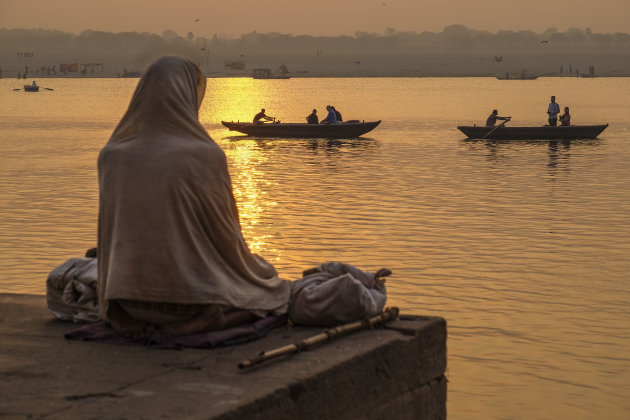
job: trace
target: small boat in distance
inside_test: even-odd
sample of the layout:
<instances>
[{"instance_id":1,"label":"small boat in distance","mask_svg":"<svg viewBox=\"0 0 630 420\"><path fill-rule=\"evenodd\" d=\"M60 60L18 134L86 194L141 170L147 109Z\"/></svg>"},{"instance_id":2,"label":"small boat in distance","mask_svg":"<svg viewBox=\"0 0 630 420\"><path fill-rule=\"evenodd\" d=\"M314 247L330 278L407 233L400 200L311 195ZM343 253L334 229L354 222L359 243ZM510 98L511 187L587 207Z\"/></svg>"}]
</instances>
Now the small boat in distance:
<instances>
[{"instance_id":1,"label":"small boat in distance","mask_svg":"<svg viewBox=\"0 0 630 420\"><path fill-rule=\"evenodd\" d=\"M468 139L521 140L565 140L594 139L608 127L608 123L603 125L560 126L516 127L496 126L492 127L480 126L458 126L457 128L466 135Z\"/></svg>"},{"instance_id":2,"label":"small boat in distance","mask_svg":"<svg viewBox=\"0 0 630 420\"><path fill-rule=\"evenodd\" d=\"M23 87L25 92L39 92L40 87L38 85L34 84L30 85L24 85Z\"/></svg>"},{"instance_id":3,"label":"small boat in distance","mask_svg":"<svg viewBox=\"0 0 630 420\"><path fill-rule=\"evenodd\" d=\"M275 72L268 68L254 68L252 71L252 78L257 79L289 79L292 77L288 74L291 73L285 65L281 65Z\"/></svg>"},{"instance_id":4,"label":"small boat in distance","mask_svg":"<svg viewBox=\"0 0 630 420\"><path fill-rule=\"evenodd\" d=\"M497 79L502 80L535 80L540 76L534 75L536 76L517 76L513 77L513 76L506 75L504 76L496 76Z\"/></svg>"},{"instance_id":5,"label":"small boat in distance","mask_svg":"<svg viewBox=\"0 0 630 420\"><path fill-rule=\"evenodd\" d=\"M508 73L507 71L504 75L498 76L497 74L496 78L500 80L534 80L538 78L540 76L536 75L528 75L526 71L524 70L519 74L521 75L510 75L509 71Z\"/></svg>"},{"instance_id":6,"label":"small boat in distance","mask_svg":"<svg viewBox=\"0 0 630 420\"><path fill-rule=\"evenodd\" d=\"M230 122L222 121L222 124L231 131L236 131L254 137L302 138L320 138L347 139L359 137L371 131L379 125L381 121L365 122L360 122L356 119L342 123L336 124L318 124L296 123L262 123Z\"/></svg>"}]
</instances>

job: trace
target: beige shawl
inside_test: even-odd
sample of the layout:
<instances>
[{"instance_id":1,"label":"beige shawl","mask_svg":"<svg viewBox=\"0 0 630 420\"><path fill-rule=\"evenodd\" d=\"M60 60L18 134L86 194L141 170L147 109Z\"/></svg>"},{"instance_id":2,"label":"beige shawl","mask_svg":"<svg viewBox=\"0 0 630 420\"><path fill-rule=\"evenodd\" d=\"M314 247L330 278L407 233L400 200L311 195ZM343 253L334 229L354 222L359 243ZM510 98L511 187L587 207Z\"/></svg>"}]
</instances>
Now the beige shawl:
<instances>
[{"instance_id":1,"label":"beige shawl","mask_svg":"<svg viewBox=\"0 0 630 420\"><path fill-rule=\"evenodd\" d=\"M195 64L185 59L174 57L162 57L149 67L139 82L128 109L100 154L98 161L100 196L98 236L98 296L101 317L106 318L108 300L125 299L186 304L220 304L237 308L278 313L286 313L290 292L288 282L279 279L273 266L257 255L251 253L242 236L225 153L209 136L198 120L198 110L205 85L205 79Z\"/></svg>"}]
</instances>

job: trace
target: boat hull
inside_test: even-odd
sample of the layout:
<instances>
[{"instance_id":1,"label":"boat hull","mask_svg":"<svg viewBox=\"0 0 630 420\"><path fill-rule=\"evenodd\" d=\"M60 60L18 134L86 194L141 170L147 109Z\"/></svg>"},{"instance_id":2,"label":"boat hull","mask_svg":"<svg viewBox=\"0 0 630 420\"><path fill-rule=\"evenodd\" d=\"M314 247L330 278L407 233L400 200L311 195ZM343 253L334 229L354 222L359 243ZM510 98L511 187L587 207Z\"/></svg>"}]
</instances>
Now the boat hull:
<instances>
[{"instance_id":1,"label":"boat hull","mask_svg":"<svg viewBox=\"0 0 630 420\"><path fill-rule=\"evenodd\" d=\"M538 79L539 76L522 76L512 77L496 76L497 79L502 80L534 80Z\"/></svg>"},{"instance_id":2,"label":"boat hull","mask_svg":"<svg viewBox=\"0 0 630 420\"><path fill-rule=\"evenodd\" d=\"M38 92L39 90L39 86L25 85L24 86L24 91L29 92Z\"/></svg>"},{"instance_id":3,"label":"boat hull","mask_svg":"<svg viewBox=\"0 0 630 420\"><path fill-rule=\"evenodd\" d=\"M255 137L271 137L294 138L333 138L337 139L352 138L358 137L371 131L379 125L381 120L372 122L348 122L340 124L316 124L294 123L280 123L274 124L270 123L260 124L237 122L228 122L222 121L222 124L231 131L235 131Z\"/></svg>"},{"instance_id":4,"label":"boat hull","mask_svg":"<svg viewBox=\"0 0 630 420\"><path fill-rule=\"evenodd\" d=\"M289 79L292 77L290 76L281 75L263 76L259 76L253 75L252 78L255 79Z\"/></svg>"},{"instance_id":5,"label":"boat hull","mask_svg":"<svg viewBox=\"0 0 630 420\"><path fill-rule=\"evenodd\" d=\"M457 128L462 132L470 139L494 139L517 140L561 140L594 139L608 127L608 123L603 125L577 126L560 126L554 127L550 126L530 127L499 127L492 131L496 127L474 126L458 126Z\"/></svg>"}]
</instances>

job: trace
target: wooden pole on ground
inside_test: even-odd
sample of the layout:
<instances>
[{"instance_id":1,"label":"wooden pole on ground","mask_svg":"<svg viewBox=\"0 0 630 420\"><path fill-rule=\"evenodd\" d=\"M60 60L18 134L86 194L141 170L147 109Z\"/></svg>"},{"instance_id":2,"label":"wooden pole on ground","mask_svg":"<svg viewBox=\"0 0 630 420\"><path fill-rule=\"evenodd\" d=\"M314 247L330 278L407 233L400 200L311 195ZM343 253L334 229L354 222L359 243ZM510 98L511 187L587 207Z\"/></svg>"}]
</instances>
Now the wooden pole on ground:
<instances>
[{"instance_id":1,"label":"wooden pole on ground","mask_svg":"<svg viewBox=\"0 0 630 420\"><path fill-rule=\"evenodd\" d=\"M367 328L371 328L377 325L386 323L398 317L399 311L397 307L393 307L387 309L380 314L366 320L357 321L328 329L321 333L292 344L267 351L264 351L254 358L243 361L238 364L239 369L245 369L282 356L307 350L324 342L333 340L347 334Z\"/></svg>"}]
</instances>

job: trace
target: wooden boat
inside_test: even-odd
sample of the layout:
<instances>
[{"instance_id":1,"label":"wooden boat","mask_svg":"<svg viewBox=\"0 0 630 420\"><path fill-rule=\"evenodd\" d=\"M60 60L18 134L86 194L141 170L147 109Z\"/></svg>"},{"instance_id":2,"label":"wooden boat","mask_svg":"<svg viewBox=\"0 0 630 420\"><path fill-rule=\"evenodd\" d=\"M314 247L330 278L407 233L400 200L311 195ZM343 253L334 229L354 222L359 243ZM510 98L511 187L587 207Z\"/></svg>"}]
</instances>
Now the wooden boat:
<instances>
[{"instance_id":1,"label":"wooden boat","mask_svg":"<svg viewBox=\"0 0 630 420\"><path fill-rule=\"evenodd\" d=\"M370 122L361 122L357 121L350 121L339 124L317 124L295 123L262 123L230 122L222 121L222 124L231 131L235 131L256 137L308 138L333 138L338 139L351 138L355 138L367 133L375 128L380 124L381 120Z\"/></svg>"},{"instance_id":2,"label":"wooden boat","mask_svg":"<svg viewBox=\"0 0 630 420\"><path fill-rule=\"evenodd\" d=\"M535 76L522 75L518 76L510 76L506 74L505 76L496 76L497 79L502 80L535 80L540 76L535 75Z\"/></svg>"},{"instance_id":3,"label":"wooden boat","mask_svg":"<svg viewBox=\"0 0 630 420\"><path fill-rule=\"evenodd\" d=\"M31 85L24 85L23 87L25 92L39 92L40 87L36 85L35 86Z\"/></svg>"},{"instance_id":4,"label":"wooden boat","mask_svg":"<svg viewBox=\"0 0 630 420\"><path fill-rule=\"evenodd\" d=\"M288 70L283 64L277 71L276 73L273 73L271 69L267 68L254 68L252 71L252 78L257 79L290 79L291 77Z\"/></svg>"},{"instance_id":5,"label":"wooden boat","mask_svg":"<svg viewBox=\"0 0 630 420\"><path fill-rule=\"evenodd\" d=\"M517 140L564 140L587 139L594 139L608 127L608 123L603 125L573 126L558 126L554 127L550 126L528 127L508 127L504 126L498 127L472 126L458 126L457 128L462 132L470 139L494 139Z\"/></svg>"}]
</instances>

